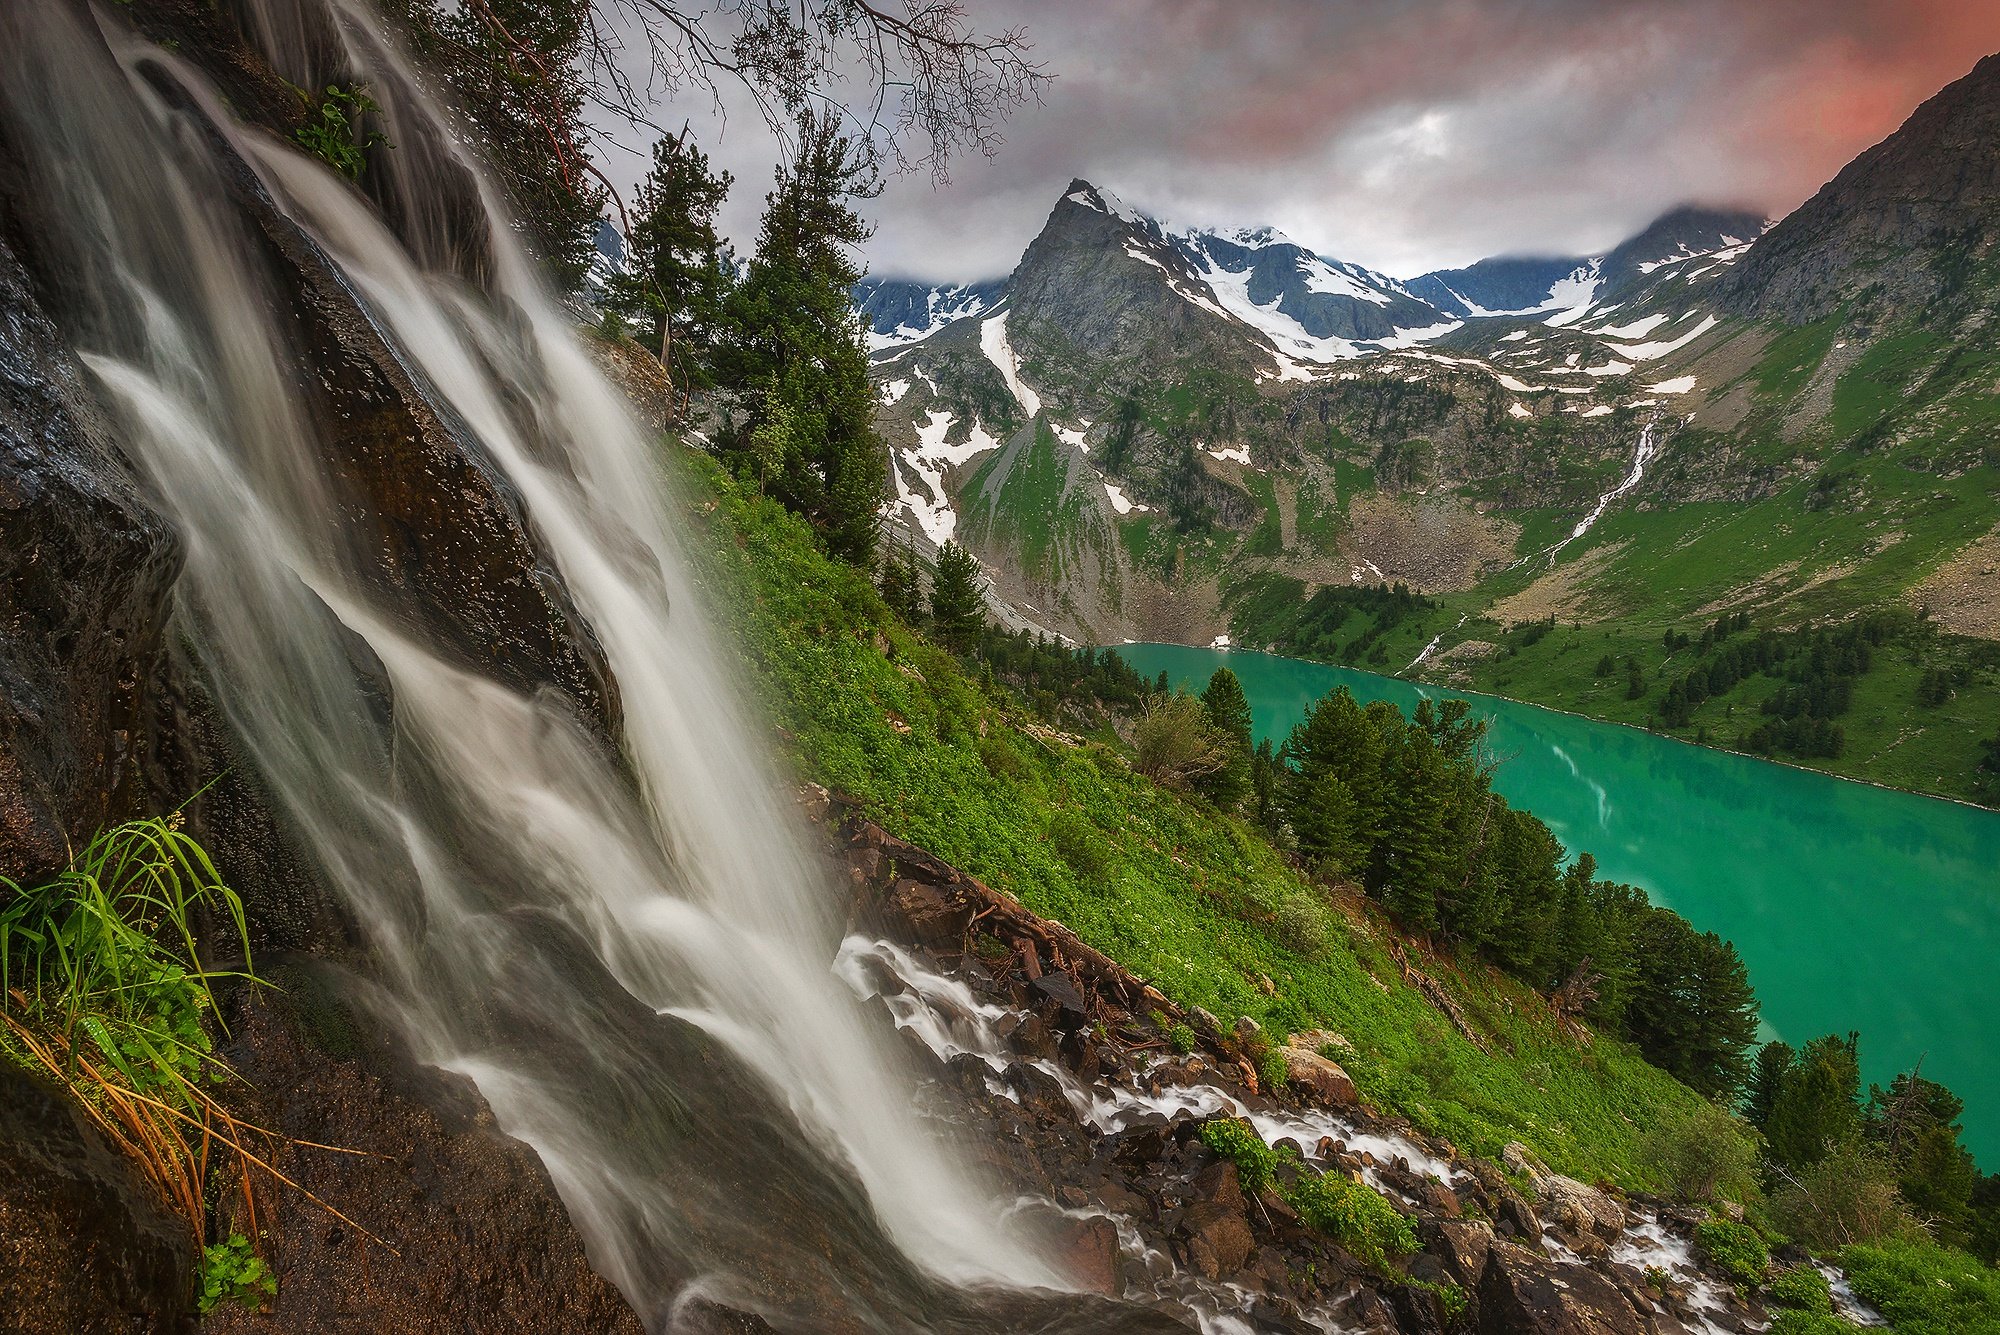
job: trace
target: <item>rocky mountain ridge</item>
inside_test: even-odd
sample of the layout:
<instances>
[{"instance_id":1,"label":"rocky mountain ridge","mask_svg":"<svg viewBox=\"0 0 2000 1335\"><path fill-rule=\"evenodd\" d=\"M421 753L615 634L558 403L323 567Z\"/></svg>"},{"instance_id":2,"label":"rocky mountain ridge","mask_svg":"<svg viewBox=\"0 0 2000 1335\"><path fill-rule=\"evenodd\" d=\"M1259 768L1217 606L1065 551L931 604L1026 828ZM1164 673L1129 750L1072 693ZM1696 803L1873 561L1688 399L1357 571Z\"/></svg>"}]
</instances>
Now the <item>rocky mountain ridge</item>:
<instances>
[{"instance_id":1,"label":"rocky mountain ridge","mask_svg":"<svg viewBox=\"0 0 2000 1335\"><path fill-rule=\"evenodd\" d=\"M1742 209L1677 208L1603 256L1503 259L1402 282L1315 255L1271 230L1177 234L1090 183L1072 182L991 308L878 356L879 427L890 449L892 539L927 548L952 535L975 549L1011 614L1080 641L1244 639L1249 601L1407 586L1437 603L1414 646L1498 637L1513 620L1556 608L1587 623L1658 625L1720 606L1764 608L1783 625L1883 604L1928 608L1964 634L2000 635L2000 595L1963 602L1964 563L2000 517L1976 470L1991 466L1978 387L1994 361L1992 233L2000 59L1992 59L1930 101L1791 218L1773 227ZM1868 519L1802 548L1792 537L1836 495L1871 496ZM1723 501L1763 514L1751 541L1726 540L1710 506ZM1661 585L1663 562L1707 572ZM1684 512L1684 525L1644 523L1651 512ZM1938 513L1937 479L1952 486L1949 517Z\"/></svg>"}]
</instances>

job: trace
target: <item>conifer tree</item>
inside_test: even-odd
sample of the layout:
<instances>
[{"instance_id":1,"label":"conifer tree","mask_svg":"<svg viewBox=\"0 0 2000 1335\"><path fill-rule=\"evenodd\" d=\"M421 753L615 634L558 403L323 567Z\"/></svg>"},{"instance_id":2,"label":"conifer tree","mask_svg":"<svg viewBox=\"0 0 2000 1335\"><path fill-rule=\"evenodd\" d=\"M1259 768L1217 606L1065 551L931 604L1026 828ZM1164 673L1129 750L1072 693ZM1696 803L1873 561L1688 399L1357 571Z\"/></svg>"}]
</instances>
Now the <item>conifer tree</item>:
<instances>
[{"instance_id":1,"label":"conifer tree","mask_svg":"<svg viewBox=\"0 0 2000 1335\"><path fill-rule=\"evenodd\" d=\"M983 596L979 587L977 561L964 549L948 539L938 553L930 596L930 611L933 633L941 643L961 654L973 649L985 624Z\"/></svg>"},{"instance_id":2,"label":"conifer tree","mask_svg":"<svg viewBox=\"0 0 2000 1335\"><path fill-rule=\"evenodd\" d=\"M1781 1080L1764 1128L1773 1160L1796 1171L1816 1164L1832 1149L1857 1138L1862 1126L1858 1097L1860 1085L1856 1034L1845 1038L1829 1035L1806 1044Z\"/></svg>"},{"instance_id":3,"label":"conifer tree","mask_svg":"<svg viewBox=\"0 0 2000 1335\"><path fill-rule=\"evenodd\" d=\"M1250 790L1253 753L1251 710L1238 677L1226 666L1214 671L1200 697L1210 722L1224 742L1227 755L1225 766L1198 782L1197 789L1224 809L1234 809Z\"/></svg>"},{"instance_id":4,"label":"conifer tree","mask_svg":"<svg viewBox=\"0 0 2000 1335\"><path fill-rule=\"evenodd\" d=\"M921 576L913 552L906 546L901 552L891 550L883 558L877 584L887 605L907 626L916 627L923 625L925 608Z\"/></svg>"},{"instance_id":5,"label":"conifer tree","mask_svg":"<svg viewBox=\"0 0 2000 1335\"><path fill-rule=\"evenodd\" d=\"M1790 1045L1774 1039L1760 1047L1753 1062L1750 1076L1746 1084L1742 1106L1743 1115L1751 1125L1762 1131L1768 1128L1772 1112L1785 1079L1792 1069L1797 1054Z\"/></svg>"},{"instance_id":6,"label":"conifer tree","mask_svg":"<svg viewBox=\"0 0 2000 1335\"><path fill-rule=\"evenodd\" d=\"M811 522L831 553L867 568L873 558L880 498L886 479L882 451L873 430L874 398L860 319L852 306L851 290L862 274L850 251L870 234L851 202L874 194L880 185L866 146L841 134L835 117L801 113L795 155L779 168L776 189L768 196L756 256L727 303L730 340L722 359L725 380L743 389L746 410L724 451L777 498Z\"/></svg>"},{"instance_id":7,"label":"conifer tree","mask_svg":"<svg viewBox=\"0 0 2000 1335\"><path fill-rule=\"evenodd\" d=\"M636 195L627 245L627 270L608 284L607 305L617 313L642 324L684 397L713 383L712 353L720 332L725 298L734 276L726 266L714 221L732 183L730 173L712 174L708 159L685 133L660 137L654 145L652 166Z\"/></svg>"}]
</instances>

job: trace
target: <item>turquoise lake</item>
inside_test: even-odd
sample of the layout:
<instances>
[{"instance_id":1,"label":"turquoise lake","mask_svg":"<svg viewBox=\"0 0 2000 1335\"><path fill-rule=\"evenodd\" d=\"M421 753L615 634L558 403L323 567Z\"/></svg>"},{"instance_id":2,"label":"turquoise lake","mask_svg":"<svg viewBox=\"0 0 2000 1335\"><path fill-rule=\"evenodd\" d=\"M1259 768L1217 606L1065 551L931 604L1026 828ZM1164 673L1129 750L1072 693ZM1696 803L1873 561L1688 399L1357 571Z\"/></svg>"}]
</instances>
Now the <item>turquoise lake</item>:
<instances>
[{"instance_id":1,"label":"turquoise lake","mask_svg":"<svg viewBox=\"0 0 2000 1335\"><path fill-rule=\"evenodd\" d=\"M1922 1059L1924 1075L1948 1085L1966 1101L1965 1140L1988 1172L2000 1168L2000 814L1774 764L1490 696L1444 691L1380 675L1248 651L1136 643L1118 648L1139 672L1198 689L1220 664L1236 672L1252 705L1257 735L1281 740L1314 700L1339 685L1364 702L1383 699L1409 710L1423 696L1465 697L1488 722L1492 748L1502 759L1493 784L1512 804L1537 814L1573 850L1594 853L1604 877L1644 887L1656 901L1734 942L1749 968L1768 1030L1794 1044L1824 1033L1859 1030L1865 1079L1881 1083Z\"/></svg>"}]
</instances>

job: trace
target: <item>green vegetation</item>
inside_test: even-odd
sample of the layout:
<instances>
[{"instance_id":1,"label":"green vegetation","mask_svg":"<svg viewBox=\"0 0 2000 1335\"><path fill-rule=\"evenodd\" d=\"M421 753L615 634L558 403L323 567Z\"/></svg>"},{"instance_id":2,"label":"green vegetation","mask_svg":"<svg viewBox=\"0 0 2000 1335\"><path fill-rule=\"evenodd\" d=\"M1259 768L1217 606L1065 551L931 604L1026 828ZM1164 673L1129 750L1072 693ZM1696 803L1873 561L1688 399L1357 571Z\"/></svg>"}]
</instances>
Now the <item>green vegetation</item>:
<instances>
[{"instance_id":1,"label":"green vegetation","mask_svg":"<svg viewBox=\"0 0 2000 1335\"><path fill-rule=\"evenodd\" d=\"M1438 603L1412 592L1404 585L1325 585L1307 596L1304 582L1291 576L1267 573L1249 576L1227 587L1222 606L1229 616L1233 639L1242 644L1276 646L1281 652L1325 660L1383 668L1390 665L1389 645L1384 638L1420 614L1438 608Z\"/></svg>"},{"instance_id":2,"label":"green vegetation","mask_svg":"<svg viewBox=\"0 0 2000 1335\"><path fill-rule=\"evenodd\" d=\"M1698 1109L1701 1099L1611 1036L1586 1045L1567 1036L1547 1002L1523 984L1444 958L1424 965L1462 1007L1472 1038L1428 1002L1389 950L1396 937L1365 903L1301 878L1250 821L1143 779L1105 738L1070 741L1051 734L1005 686L983 687L954 659L897 623L863 574L828 558L790 515L695 455L683 455L718 504L710 520L716 567L747 620L751 659L800 771L856 799L873 819L1066 925L1185 1005L1255 1019L1274 1034L1328 1027L1352 1038L1339 1057L1368 1098L1472 1152L1496 1158L1508 1140L1523 1140L1558 1171L1640 1187L1657 1181L1639 1154L1645 1132L1664 1115ZM1076 847L1094 837L1110 873L1095 882L1078 876ZM1064 856L1047 837L1056 812L1067 812Z\"/></svg>"},{"instance_id":3,"label":"green vegetation","mask_svg":"<svg viewBox=\"0 0 2000 1335\"><path fill-rule=\"evenodd\" d=\"M1419 1250L1413 1224L1385 1198L1364 1183L1333 1173L1321 1173L1302 1162L1289 1146L1284 1153L1267 1146L1251 1125L1233 1118L1214 1118L1203 1124L1199 1136L1211 1151L1235 1164L1244 1190L1253 1193L1274 1188L1308 1226L1332 1238L1367 1263L1386 1270L1391 1258Z\"/></svg>"},{"instance_id":4,"label":"green vegetation","mask_svg":"<svg viewBox=\"0 0 2000 1335\"><path fill-rule=\"evenodd\" d=\"M1768 1304L1806 1313L1830 1314L1833 1310L1828 1280L1811 1264L1802 1264L1785 1269L1769 1283L1765 1295Z\"/></svg>"},{"instance_id":5,"label":"green vegetation","mask_svg":"<svg viewBox=\"0 0 2000 1335\"><path fill-rule=\"evenodd\" d=\"M197 1297L198 1310L205 1316L228 1301L255 1308L277 1295L277 1279L264 1260L256 1255L248 1238L240 1232L231 1234L224 1240L207 1246L204 1250Z\"/></svg>"},{"instance_id":6,"label":"green vegetation","mask_svg":"<svg viewBox=\"0 0 2000 1335\"><path fill-rule=\"evenodd\" d=\"M293 134L294 141L350 180L358 180L366 165L366 155L369 150L387 142L383 134L363 129L363 118L375 114L380 109L362 89L328 85L323 96L315 101L308 99L311 115Z\"/></svg>"},{"instance_id":7,"label":"green vegetation","mask_svg":"<svg viewBox=\"0 0 2000 1335\"><path fill-rule=\"evenodd\" d=\"M1762 1237L1747 1223L1717 1216L1696 1225L1694 1238L1696 1248L1707 1261L1742 1285L1760 1285L1769 1265L1769 1250Z\"/></svg>"},{"instance_id":8,"label":"green vegetation","mask_svg":"<svg viewBox=\"0 0 2000 1335\"><path fill-rule=\"evenodd\" d=\"M1848 1247L1839 1254L1839 1263L1846 1272L1856 1295L1887 1318L1895 1335L1993 1335L2000 1330L2000 1271L1920 1237L1906 1237L1877 1245Z\"/></svg>"},{"instance_id":9,"label":"green vegetation","mask_svg":"<svg viewBox=\"0 0 2000 1335\"><path fill-rule=\"evenodd\" d=\"M240 1152L240 1128L208 1090L230 1073L214 1054L206 1023L216 1014L212 982L248 973L212 970L201 963L195 946L198 915L219 912L248 951L242 904L176 817L133 821L99 833L52 881L26 888L4 882L10 901L0 913L0 1056L58 1080L115 1144L129 1155L200 1237L205 1224L204 1169L209 1140L216 1139Z\"/></svg>"}]
</instances>

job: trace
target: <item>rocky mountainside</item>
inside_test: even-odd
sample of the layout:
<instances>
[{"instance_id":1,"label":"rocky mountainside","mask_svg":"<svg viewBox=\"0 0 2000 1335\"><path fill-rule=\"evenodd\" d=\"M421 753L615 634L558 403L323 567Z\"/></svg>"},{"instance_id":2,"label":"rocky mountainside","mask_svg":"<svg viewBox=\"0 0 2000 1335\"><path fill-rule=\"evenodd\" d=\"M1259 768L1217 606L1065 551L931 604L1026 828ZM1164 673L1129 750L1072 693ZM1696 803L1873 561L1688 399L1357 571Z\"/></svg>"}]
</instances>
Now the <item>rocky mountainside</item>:
<instances>
[{"instance_id":1,"label":"rocky mountainside","mask_svg":"<svg viewBox=\"0 0 2000 1335\"><path fill-rule=\"evenodd\" d=\"M1860 155L1812 198L1776 227L1723 285L1717 295L1727 310L1753 317L1775 317L1796 324L1823 319L1854 302L1878 316L1915 316L1932 303L1965 296L1990 298L1995 282L1995 243L2000 233L2000 54L1996 54L1922 104L1894 134Z\"/></svg>"},{"instance_id":2,"label":"rocky mountainside","mask_svg":"<svg viewBox=\"0 0 2000 1335\"><path fill-rule=\"evenodd\" d=\"M1599 257L1503 258L1401 281L1313 253L1270 230L1177 233L1089 182L1070 183L993 307L878 355L879 427L890 448L891 526L921 550L955 535L983 560L1005 615L1086 642L1231 640L1428 675L1641 725L1658 722L1672 652L1660 649L1662 629L1705 625L1724 610L1785 631L1878 611L1925 614L1946 637L1921 653L1964 705L2000 697L1987 645L2000 637L2000 467L1992 386L2000 381L1994 243L2000 162L2000 56L1936 96L1776 227L1744 210L1680 207ZM1976 710L1907 716L1908 698L1882 697L1866 751L1831 768L1930 791L1971 794L1983 733ZM1637 677L1594 685L1509 629L1555 617L1595 660L1629 663ZM1745 730L1722 705L1685 728Z\"/></svg>"},{"instance_id":3,"label":"rocky mountainside","mask_svg":"<svg viewBox=\"0 0 2000 1335\"><path fill-rule=\"evenodd\" d=\"M1634 419L1686 393L1692 383L1658 368L1715 328L1682 298L1733 262L1736 216L1681 210L1609 256L1563 264L1584 278L1539 292L1571 304L1527 317L1460 316L1422 299L1417 286L1318 255L1271 230L1174 232L1087 181L1070 183L993 306L877 356L882 429L892 445L893 516L924 546L955 537L981 554L1016 614L1080 639L1227 634L1223 585L1252 572L1356 585L1403 582L1426 590L1464 588L1509 561L1518 530L1493 510L1563 503L1585 510L1603 489L1596 478L1633 454ZM1599 299L1606 263L1617 278L1619 300ZM1706 240L1717 244L1698 265L1689 252ZM1672 313L1629 313L1681 301Z\"/></svg>"}]
</instances>

